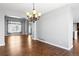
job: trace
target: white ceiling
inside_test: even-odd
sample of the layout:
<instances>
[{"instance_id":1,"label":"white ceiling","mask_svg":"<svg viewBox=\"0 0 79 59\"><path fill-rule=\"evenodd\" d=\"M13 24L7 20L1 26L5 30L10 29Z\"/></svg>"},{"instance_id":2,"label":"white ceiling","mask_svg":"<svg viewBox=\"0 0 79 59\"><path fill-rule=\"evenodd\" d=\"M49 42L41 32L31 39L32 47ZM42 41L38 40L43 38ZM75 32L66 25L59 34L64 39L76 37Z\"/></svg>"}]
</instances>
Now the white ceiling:
<instances>
[{"instance_id":1,"label":"white ceiling","mask_svg":"<svg viewBox=\"0 0 79 59\"><path fill-rule=\"evenodd\" d=\"M0 9L6 10L19 12L23 13L29 11L29 13L32 9L32 5L33 7L32 3L0 3ZM37 9L39 13L40 12L43 14L47 12L55 9L63 6L68 5L66 3L60 4L62 3L52 3L54 4L48 3L35 3L36 11Z\"/></svg>"},{"instance_id":2,"label":"white ceiling","mask_svg":"<svg viewBox=\"0 0 79 59\"><path fill-rule=\"evenodd\" d=\"M66 3L35 3L35 7L37 11L42 13L43 14L55 9L58 8L62 7L66 5L71 5L71 9L74 20L74 22L79 22L79 3L74 3L70 4ZM23 16L21 17L26 17L26 13L25 15L26 12L31 12L32 10L32 8L33 4L31 3L0 3L0 11L2 10L6 11L7 9L8 12L5 13L8 14L10 12L8 11L15 13L12 15L10 14L9 16L21 16L19 17ZM0 12L0 13L1 13L2 12Z\"/></svg>"}]
</instances>

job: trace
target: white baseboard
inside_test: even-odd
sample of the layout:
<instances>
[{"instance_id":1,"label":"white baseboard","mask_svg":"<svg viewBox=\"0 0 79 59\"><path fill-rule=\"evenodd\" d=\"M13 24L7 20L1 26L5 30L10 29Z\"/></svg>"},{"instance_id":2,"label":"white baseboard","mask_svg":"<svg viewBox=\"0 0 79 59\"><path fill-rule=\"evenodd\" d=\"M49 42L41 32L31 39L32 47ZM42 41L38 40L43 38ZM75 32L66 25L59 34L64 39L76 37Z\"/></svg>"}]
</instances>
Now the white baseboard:
<instances>
[{"instance_id":1,"label":"white baseboard","mask_svg":"<svg viewBox=\"0 0 79 59\"><path fill-rule=\"evenodd\" d=\"M64 49L67 50L71 50L73 46L69 48L63 47L59 45L53 44L49 42L39 39L36 40L40 41L51 45Z\"/></svg>"},{"instance_id":2,"label":"white baseboard","mask_svg":"<svg viewBox=\"0 0 79 59\"><path fill-rule=\"evenodd\" d=\"M37 38L32 38L33 40L37 40Z\"/></svg>"}]
</instances>

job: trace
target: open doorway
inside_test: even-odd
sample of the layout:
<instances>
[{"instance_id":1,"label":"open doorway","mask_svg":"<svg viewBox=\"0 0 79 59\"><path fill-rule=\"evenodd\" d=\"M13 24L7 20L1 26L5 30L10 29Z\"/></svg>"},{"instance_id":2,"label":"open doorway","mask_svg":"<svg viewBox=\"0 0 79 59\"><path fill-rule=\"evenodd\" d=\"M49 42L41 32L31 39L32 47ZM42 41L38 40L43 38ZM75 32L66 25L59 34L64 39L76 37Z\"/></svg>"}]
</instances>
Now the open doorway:
<instances>
[{"instance_id":1,"label":"open doorway","mask_svg":"<svg viewBox=\"0 0 79 59\"><path fill-rule=\"evenodd\" d=\"M79 23L74 23L73 26L73 34L74 32L73 36L74 41L75 40L79 40Z\"/></svg>"},{"instance_id":2,"label":"open doorway","mask_svg":"<svg viewBox=\"0 0 79 59\"><path fill-rule=\"evenodd\" d=\"M79 23L77 23L77 37L79 40Z\"/></svg>"},{"instance_id":3,"label":"open doorway","mask_svg":"<svg viewBox=\"0 0 79 59\"><path fill-rule=\"evenodd\" d=\"M73 23L73 40L78 39L78 28L77 23Z\"/></svg>"}]
</instances>

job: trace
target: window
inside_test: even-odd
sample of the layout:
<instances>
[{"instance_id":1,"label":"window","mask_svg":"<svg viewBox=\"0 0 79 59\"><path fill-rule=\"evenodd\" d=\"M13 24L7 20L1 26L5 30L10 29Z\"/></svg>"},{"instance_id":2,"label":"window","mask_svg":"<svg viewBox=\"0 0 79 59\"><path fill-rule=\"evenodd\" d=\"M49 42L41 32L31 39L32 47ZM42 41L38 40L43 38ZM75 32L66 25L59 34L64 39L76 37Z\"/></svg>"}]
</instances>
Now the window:
<instances>
[{"instance_id":1,"label":"window","mask_svg":"<svg viewBox=\"0 0 79 59\"><path fill-rule=\"evenodd\" d=\"M8 33L16 33L19 32L17 33L21 32L21 22L8 21Z\"/></svg>"}]
</instances>

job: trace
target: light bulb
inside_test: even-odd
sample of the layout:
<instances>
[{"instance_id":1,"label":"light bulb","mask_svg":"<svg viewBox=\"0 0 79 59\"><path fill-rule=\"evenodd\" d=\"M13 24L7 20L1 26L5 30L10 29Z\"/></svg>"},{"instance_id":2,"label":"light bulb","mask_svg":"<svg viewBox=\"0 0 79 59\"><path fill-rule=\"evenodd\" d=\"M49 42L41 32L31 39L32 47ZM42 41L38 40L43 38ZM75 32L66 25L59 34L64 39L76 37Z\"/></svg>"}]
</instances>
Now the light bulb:
<instances>
[{"instance_id":1,"label":"light bulb","mask_svg":"<svg viewBox=\"0 0 79 59\"><path fill-rule=\"evenodd\" d=\"M41 13L38 13L38 16L41 16Z\"/></svg>"},{"instance_id":2,"label":"light bulb","mask_svg":"<svg viewBox=\"0 0 79 59\"><path fill-rule=\"evenodd\" d=\"M36 10L32 10L34 11L31 13L36 14L37 13Z\"/></svg>"},{"instance_id":3,"label":"light bulb","mask_svg":"<svg viewBox=\"0 0 79 59\"><path fill-rule=\"evenodd\" d=\"M29 17L30 18L33 16L30 14Z\"/></svg>"},{"instance_id":4,"label":"light bulb","mask_svg":"<svg viewBox=\"0 0 79 59\"><path fill-rule=\"evenodd\" d=\"M25 14L28 16L31 14L28 12Z\"/></svg>"},{"instance_id":5,"label":"light bulb","mask_svg":"<svg viewBox=\"0 0 79 59\"><path fill-rule=\"evenodd\" d=\"M37 18L38 17L36 13L35 17Z\"/></svg>"}]
</instances>

